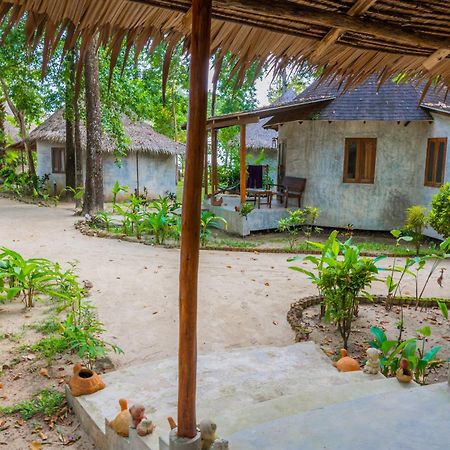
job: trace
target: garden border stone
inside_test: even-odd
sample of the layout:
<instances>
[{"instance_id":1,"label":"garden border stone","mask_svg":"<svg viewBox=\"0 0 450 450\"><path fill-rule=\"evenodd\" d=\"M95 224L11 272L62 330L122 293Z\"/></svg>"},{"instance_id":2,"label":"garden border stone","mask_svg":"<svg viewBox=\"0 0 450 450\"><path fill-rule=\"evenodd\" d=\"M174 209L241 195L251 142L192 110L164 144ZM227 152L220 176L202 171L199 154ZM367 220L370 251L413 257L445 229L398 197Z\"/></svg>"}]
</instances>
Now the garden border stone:
<instances>
[{"instance_id":1,"label":"garden border stone","mask_svg":"<svg viewBox=\"0 0 450 450\"><path fill-rule=\"evenodd\" d=\"M291 304L290 308L287 314L287 320L291 327L295 333L295 342L308 341L310 333L306 325L303 321L303 313L307 308L322 304L323 296L317 295L301 298L296 302ZM416 297L397 297L389 300L390 306L416 306ZM438 301L446 303L450 308L450 299L440 298L422 298L420 301L420 306L428 308L431 307L438 307ZM385 295L375 295L371 300L365 297L358 297L359 303L368 305L373 304L385 304L388 299Z\"/></svg>"}]
</instances>

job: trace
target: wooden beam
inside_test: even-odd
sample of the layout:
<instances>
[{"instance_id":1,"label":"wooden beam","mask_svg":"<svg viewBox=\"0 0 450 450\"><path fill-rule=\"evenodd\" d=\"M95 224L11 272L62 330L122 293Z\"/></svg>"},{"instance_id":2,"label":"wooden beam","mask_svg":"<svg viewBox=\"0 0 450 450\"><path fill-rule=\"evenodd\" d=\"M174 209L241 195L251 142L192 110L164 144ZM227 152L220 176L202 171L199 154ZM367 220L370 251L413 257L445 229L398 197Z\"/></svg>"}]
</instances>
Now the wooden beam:
<instances>
[{"instance_id":1,"label":"wooden beam","mask_svg":"<svg viewBox=\"0 0 450 450\"><path fill-rule=\"evenodd\" d=\"M179 340L178 363L178 436L192 439L197 434L196 405L197 338L197 301L200 231L201 197L203 168L206 136L207 100L210 45L212 0L192 0L192 20L188 126L186 156L186 165L182 213L182 231L179 282Z\"/></svg>"},{"instance_id":2,"label":"wooden beam","mask_svg":"<svg viewBox=\"0 0 450 450\"><path fill-rule=\"evenodd\" d=\"M246 125L242 124L240 127L240 196L241 204L245 204L247 197L246 189L247 175L246 152Z\"/></svg>"},{"instance_id":3,"label":"wooden beam","mask_svg":"<svg viewBox=\"0 0 450 450\"><path fill-rule=\"evenodd\" d=\"M302 23L310 23L335 28L341 28L346 31L351 31L365 35L369 35L399 43L433 49L450 48L450 38L427 34L404 31L395 25L376 20L361 19L334 11L329 11L298 4L288 0L275 1L271 0L215 0L213 18L245 25L249 25L265 29L273 25L270 20L272 16L275 19L283 19L290 22L300 19ZM162 0L131 0L137 2L183 12L188 12L190 2ZM284 34L299 35L295 27L290 28L287 23L283 28ZM250 19L243 14L236 14L235 8L248 12Z\"/></svg>"},{"instance_id":4,"label":"wooden beam","mask_svg":"<svg viewBox=\"0 0 450 450\"><path fill-rule=\"evenodd\" d=\"M336 43L340 36L346 32L341 28L334 28L328 32L326 36L319 42L311 56L312 59L317 58L321 56L325 51L335 43ZM377 0L357 0L347 13L348 16L358 16L362 14L368 10Z\"/></svg>"},{"instance_id":5,"label":"wooden beam","mask_svg":"<svg viewBox=\"0 0 450 450\"><path fill-rule=\"evenodd\" d=\"M211 175L212 181L212 195L216 194L218 190L218 179L217 164L218 166L217 153L218 133L216 129L211 129L211 155L212 171Z\"/></svg>"},{"instance_id":6,"label":"wooden beam","mask_svg":"<svg viewBox=\"0 0 450 450\"><path fill-rule=\"evenodd\" d=\"M430 71L431 70L448 56L450 55L450 49L448 48L442 48L436 51L423 62L423 66L426 70Z\"/></svg>"},{"instance_id":7,"label":"wooden beam","mask_svg":"<svg viewBox=\"0 0 450 450\"><path fill-rule=\"evenodd\" d=\"M207 128L210 129L218 129L233 126L245 124L258 123L260 119L259 117L252 117L247 118L227 119L223 120L219 119L215 120L213 119L208 122Z\"/></svg>"}]
</instances>

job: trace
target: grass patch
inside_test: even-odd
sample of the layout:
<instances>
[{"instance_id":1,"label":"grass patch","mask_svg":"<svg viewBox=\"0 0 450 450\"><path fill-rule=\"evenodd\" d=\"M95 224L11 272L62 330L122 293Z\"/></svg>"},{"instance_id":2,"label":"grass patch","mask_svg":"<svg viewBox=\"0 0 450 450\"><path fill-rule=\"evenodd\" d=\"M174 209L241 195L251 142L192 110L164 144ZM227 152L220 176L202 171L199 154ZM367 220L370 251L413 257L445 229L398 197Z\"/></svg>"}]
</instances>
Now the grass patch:
<instances>
[{"instance_id":1,"label":"grass patch","mask_svg":"<svg viewBox=\"0 0 450 450\"><path fill-rule=\"evenodd\" d=\"M70 350L70 341L59 335L54 334L49 336L42 339L36 343L31 346L30 349L32 352L37 353L48 360L52 360L57 354L61 354L69 350Z\"/></svg>"},{"instance_id":2,"label":"grass patch","mask_svg":"<svg viewBox=\"0 0 450 450\"><path fill-rule=\"evenodd\" d=\"M12 406L0 407L0 413L8 415L17 413L20 414L23 419L28 420L37 415L51 416L60 409L65 399L64 394L54 390L44 389L33 396L31 400L24 401Z\"/></svg>"},{"instance_id":3,"label":"grass patch","mask_svg":"<svg viewBox=\"0 0 450 450\"><path fill-rule=\"evenodd\" d=\"M258 244L256 243L243 240L221 239L217 240L212 240L206 244L209 246L226 247L241 248L254 248L258 246Z\"/></svg>"},{"instance_id":4,"label":"grass patch","mask_svg":"<svg viewBox=\"0 0 450 450\"><path fill-rule=\"evenodd\" d=\"M49 335L55 333L60 330L61 327L59 319L55 316L52 316L41 322L31 325L30 328L45 335Z\"/></svg>"}]
</instances>

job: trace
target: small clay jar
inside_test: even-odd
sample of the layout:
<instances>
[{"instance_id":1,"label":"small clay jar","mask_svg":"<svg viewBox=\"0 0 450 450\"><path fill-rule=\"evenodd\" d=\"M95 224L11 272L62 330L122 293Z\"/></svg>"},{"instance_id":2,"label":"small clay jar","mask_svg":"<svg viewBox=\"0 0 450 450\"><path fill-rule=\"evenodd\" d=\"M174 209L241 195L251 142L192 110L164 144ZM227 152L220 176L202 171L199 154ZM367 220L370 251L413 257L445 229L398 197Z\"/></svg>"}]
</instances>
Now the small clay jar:
<instances>
[{"instance_id":1,"label":"small clay jar","mask_svg":"<svg viewBox=\"0 0 450 450\"><path fill-rule=\"evenodd\" d=\"M358 362L354 359L348 356L347 350L343 349L342 348L340 352L341 354L341 358L337 361L336 366L337 369L342 372L346 372L357 371L361 370Z\"/></svg>"},{"instance_id":2,"label":"small clay jar","mask_svg":"<svg viewBox=\"0 0 450 450\"><path fill-rule=\"evenodd\" d=\"M408 367L408 362L405 358L400 361L400 366L397 370L396 373L396 377L399 381L403 383L407 383L411 382L413 378L413 374L412 372Z\"/></svg>"},{"instance_id":3,"label":"small clay jar","mask_svg":"<svg viewBox=\"0 0 450 450\"><path fill-rule=\"evenodd\" d=\"M69 381L69 385L72 395L76 397L78 396L91 394L101 390L105 388L105 384L99 375L94 371L85 367L80 364L76 364L73 369L73 374Z\"/></svg>"}]
</instances>

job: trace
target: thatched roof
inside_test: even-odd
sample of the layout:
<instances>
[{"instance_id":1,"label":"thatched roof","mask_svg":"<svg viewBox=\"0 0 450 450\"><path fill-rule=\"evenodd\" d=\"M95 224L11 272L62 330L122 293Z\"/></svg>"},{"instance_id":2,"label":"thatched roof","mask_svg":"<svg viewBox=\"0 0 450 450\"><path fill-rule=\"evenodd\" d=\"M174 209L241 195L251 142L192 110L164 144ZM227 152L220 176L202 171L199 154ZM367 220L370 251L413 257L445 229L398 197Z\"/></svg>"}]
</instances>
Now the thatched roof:
<instances>
[{"instance_id":1,"label":"thatched roof","mask_svg":"<svg viewBox=\"0 0 450 450\"><path fill-rule=\"evenodd\" d=\"M430 111L438 111L450 114L450 99L441 93L429 91L424 95L424 85L420 86L410 83L399 83L389 80L378 86L376 76L373 76L358 86L346 90L338 82L324 83L315 82L299 95L291 102L292 108L289 112L276 113L264 126L268 127L285 122L300 120L325 120L329 121L344 120L412 121L433 121ZM294 108L297 103L298 108Z\"/></svg>"},{"instance_id":2,"label":"thatched roof","mask_svg":"<svg viewBox=\"0 0 450 450\"><path fill-rule=\"evenodd\" d=\"M157 132L147 123L140 121L133 121L124 115L122 121L126 137L130 140L128 151L133 152L147 152L167 154L180 154L185 152L185 145L178 143L167 137ZM29 140L33 145L38 141L42 141L60 145L65 145L66 139L66 125L63 110L59 110L53 114L38 127L30 133ZM104 152L112 153L115 148L114 139L105 136L102 148ZM82 124L81 129L82 142L86 142L86 129Z\"/></svg>"},{"instance_id":3,"label":"thatched roof","mask_svg":"<svg viewBox=\"0 0 450 450\"><path fill-rule=\"evenodd\" d=\"M246 140L247 148L257 150L261 149L268 150L272 150L276 151L278 149L273 147L273 139L277 138L278 134L276 131L263 128L270 118L265 118L256 123L251 123L246 126ZM294 91L290 89L283 94L279 99L272 103L272 106L281 105L292 101L298 96ZM239 142L240 132L236 138Z\"/></svg>"},{"instance_id":4,"label":"thatched roof","mask_svg":"<svg viewBox=\"0 0 450 450\"><path fill-rule=\"evenodd\" d=\"M324 76L335 75L352 84L365 80L373 73L378 73L381 81L387 79L400 71L431 83L439 76L443 83L450 87L450 0L213 0L212 51L222 54L229 51L235 55L241 79L248 67L257 61L261 68L265 61L280 68L288 64L301 64L306 60L317 66L324 66ZM15 23L26 16L26 30L31 44L41 37L45 38L45 53L50 54L56 47L59 39L65 39L67 48L72 47L79 36L83 38L82 53L90 39L99 33L101 43L110 45L114 62L123 42L142 50L151 39L154 45L164 40L174 43L184 40L188 49L190 34L190 16L191 0L0 0L0 17Z\"/></svg>"}]
</instances>

